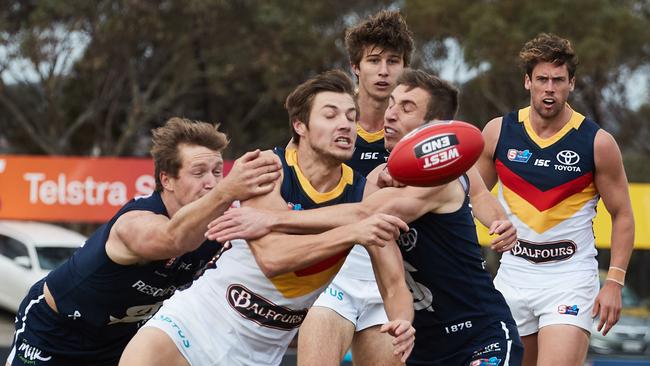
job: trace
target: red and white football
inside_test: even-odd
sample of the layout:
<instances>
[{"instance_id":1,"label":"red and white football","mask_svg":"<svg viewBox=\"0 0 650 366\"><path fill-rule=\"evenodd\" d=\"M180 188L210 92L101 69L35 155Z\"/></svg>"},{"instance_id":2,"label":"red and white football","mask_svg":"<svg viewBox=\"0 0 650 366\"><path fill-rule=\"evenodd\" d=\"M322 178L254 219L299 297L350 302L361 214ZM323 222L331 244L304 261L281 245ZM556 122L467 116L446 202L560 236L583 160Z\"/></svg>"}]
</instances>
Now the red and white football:
<instances>
[{"instance_id":1,"label":"red and white football","mask_svg":"<svg viewBox=\"0 0 650 366\"><path fill-rule=\"evenodd\" d=\"M430 122L410 132L399 141L391 152L387 164L388 171L394 179L402 183L413 186L435 186L447 183L457 178L471 168L478 159L484 147L484 141L480 130L471 124L459 120Z\"/></svg>"}]
</instances>

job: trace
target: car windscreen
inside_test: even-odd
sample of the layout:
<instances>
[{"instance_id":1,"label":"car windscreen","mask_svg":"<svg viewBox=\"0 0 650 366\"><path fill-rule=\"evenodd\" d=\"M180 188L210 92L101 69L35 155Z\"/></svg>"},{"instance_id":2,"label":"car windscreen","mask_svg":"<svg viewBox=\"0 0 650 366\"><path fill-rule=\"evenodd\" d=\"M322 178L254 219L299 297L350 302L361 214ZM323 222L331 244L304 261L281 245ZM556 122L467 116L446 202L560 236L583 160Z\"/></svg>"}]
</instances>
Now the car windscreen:
<instances>
[{"instance_id":1,"label":"car windscreen","mask_svg":"<svg viewBox=\"0 0 650 366\"><path fill-rule=\"evenodd\" d=\"M62 247L48 246L46 247L36 247L36 251L38 259L40 266L43 270L53 270L68 259L78 248L76 247Z\"/></svg>"}]
</instances>

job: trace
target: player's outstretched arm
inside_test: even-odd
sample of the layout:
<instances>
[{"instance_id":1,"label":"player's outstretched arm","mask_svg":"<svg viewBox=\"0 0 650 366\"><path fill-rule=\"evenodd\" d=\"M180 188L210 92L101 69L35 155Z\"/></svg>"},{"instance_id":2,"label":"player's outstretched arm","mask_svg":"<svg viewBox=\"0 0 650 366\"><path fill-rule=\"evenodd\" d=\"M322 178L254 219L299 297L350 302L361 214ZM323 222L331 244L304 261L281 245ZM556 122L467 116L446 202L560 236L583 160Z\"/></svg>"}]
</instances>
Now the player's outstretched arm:
<instances>
[{"instance_id":1,"label":"player's outstretched arm","mask_svg":"<svg viewBox=\"0 0 650 366\"><path fill-rule=\"evenodd\" d=\"M306 268L342 251L347 250L357 243L368 247L379 246L385 246L398 238L401 230L408 231L408 225L398 218L393 216L382 214L375 214L361 221L339 227L319 234L299 235L294 235L272 232L259 239L250 240L249 244L259 266L263 273L268 277L273 277L281 274Z\"/></svg>"},{"instance_id":2,"label":"player's outstretched arm","mask_svg":"<svg viewBox=\"0 0 650 366\"><path fill-rule=\"evenodd\" d=\"M112 227L107 246L107 252L112 259L121 264L130 264L146 260L155 260L173 257L195 249L205 240L204 228L212 219L223 214L234 200L243 200L260 195L264 195L272 191L280 174L281 163L272 152L261 152L257 150L245 154L235 162L229 175L202 197L180 208L171 218L146 211L132 211L121 216Z\"/></svg>"},{"instance_id":3,"label":"player's outstretched arm","mask_svg":"<svg viewBox=\"0 0 650 366\"><path fill-rule=\"evenodd\" d=\"M482 132L485 143L483 151L476 165L488 190L491 190L497 184L498 179L494 162L494 154L500 133L502 121L502 117L498 117L487 123Z\"/></svg>"},{"instance_id":4,"label":"player's outstretched arm","mask_svg":"<svg viewBox=\"0 0 650 366\"><path fill-rule=\"evenodd\" d=\"M445 203L447 196L437 194L449 188L449 184L436 187L411 187L407 186L399 188L390 187L378 190L374 182L383 166L379 166L369 175L365 193L367 197L360 203L353 203L334 205L311 210L297 211L287 210L286 205L272 210L255 207L255 210L231 209L222 216L211 222L205 235L210 239L215 239L222 242L239 238L248 239L255 239L272 231L277 232L301 234L306 233L318 233L367 218L374 213L383 213L397 216L406 222L410 222Z\"/></svg>"},{"instance_id":5,"label":"player's outstretched arm","mask_svg":"<svg viewBox=\"0 0 650 366\"><path fill-rule=\"evenodd\" d=\"M475 165L467 173L470 183L470 198L474 215L483 225L489 228L489 235L498 235L490 243L491 249L500 252L505 252L513 248L517 242L516 229L513 224L509 221L503 208L494 195L488 191Z\"/></svg>"},{"instance_id":6,"label":"player's outstretched arm","mask_svg":"<svg viewBox=\"0 0 650 366\"><path fill-rule=\"evenodd\" d=\"M414 314L412 295L406 285L402 257L395 241L391 241L388 245L381 247L366 247L371 259L373 269L389 321L381 326L380 330L393 336L394 355L400 358L401 362L405 362L413 349L415 338L415 330L412 325Z\"/></svg>"},{"instance_id":7,"label":"player's outstretched arm","mask_svg":"<svg viewBox=\"0 0 650 366\"><path fill-rule=\"evenodd\" d=\"M616 142L610 134L601 129L597 133L594 145L595 161L595 173L594 180L597 190L600 195L607 210L611 214L612 225L610 271L613 277L608 276L595 301L592 316L600 316L597 330L602 331L604 335L608 333L612 326L618 322L622 306L621 297L621 291L625 273L632 253L634 240L634 221L628 189L628 183L623 166L621 154Z\"/></svg>"}]
</instances>

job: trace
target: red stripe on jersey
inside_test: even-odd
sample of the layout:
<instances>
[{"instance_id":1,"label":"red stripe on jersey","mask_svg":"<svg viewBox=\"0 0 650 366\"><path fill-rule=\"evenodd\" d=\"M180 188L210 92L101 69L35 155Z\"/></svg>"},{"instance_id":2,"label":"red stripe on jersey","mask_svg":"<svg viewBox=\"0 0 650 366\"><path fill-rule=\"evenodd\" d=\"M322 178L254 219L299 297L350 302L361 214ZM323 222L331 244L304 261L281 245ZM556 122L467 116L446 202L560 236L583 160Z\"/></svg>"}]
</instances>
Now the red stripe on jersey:
<instances>
[{"instance_id":1,"label":"red stripe on jersey","mask_svg":"<svg viewBox=\"0 0 650 366\"><path fill-rule=\"evenodd\" d=\"M344 251L340 252L317 263L303 269L294 272L298 277L310 275L318 273L323 271L335 265L351 251L349 249Z\"/></svg>"},{"instance_id":2,"label":"red stripe on jersey","mask_svg":"<svg viewBox=\"0 0 650 366\"><path fill-rule=\"evenodd\" d=\"M495 162L496 168L499 178L504 185L531 204L540 211L543 211L553 207L574 194L581 192L593 182L593 173L589 172L577 178L545 191L541 191L535 186L511 170L497 159Z\"/></svg>"}]
</instances>

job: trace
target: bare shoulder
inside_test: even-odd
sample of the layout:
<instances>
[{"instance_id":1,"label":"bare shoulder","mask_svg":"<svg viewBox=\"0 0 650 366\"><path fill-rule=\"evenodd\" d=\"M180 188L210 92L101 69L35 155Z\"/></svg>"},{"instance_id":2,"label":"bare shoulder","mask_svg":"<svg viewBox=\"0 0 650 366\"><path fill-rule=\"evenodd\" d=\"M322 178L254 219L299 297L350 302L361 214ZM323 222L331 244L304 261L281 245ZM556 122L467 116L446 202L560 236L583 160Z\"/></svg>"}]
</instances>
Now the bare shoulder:
<instances>
[{"instance_id":1,"label":"bare shoulder","mask_svg":"<svg viewBox=\"0 0 650 366\"><path fill-rule=\"evenodd\" d=\"M483 136L486 140L496 141L498 138L500 133L503 117L496 117L488 122L484 127L482 132Z\"/></svg>"},{"instance_id":2,"label":"bare shoulder","mask_svg":"<svg viewBox=\"0 0 650 366\"><path fill-rule=\"evenodd\" d=\"M615 140L613 136L608 132L601 128L597 131L594 142L594 148L596 152L600 151L605 152L610 151L613 149L618 150L618 145Z\"/></svg>"},{"instance_id":3,"label":"bare shoulder","mask_svg":"<svg viewBox=\"0 0 650 366\"><path fill-rule=\"evenodd\" d=\"M152 230L163 227L170 220L166 216L143 210L134 210L125 213L119 217L111 227L105 249L109 257L115 262L124 265L134 264L142 259L137 253L139 249L134 247L134 243L142 247L147 238L152 236L148 233Z\"/></svg>"},{"instance_id":4,"label":"bare shoulder","mask_svg":"<svg viewBox=\"0 0 650 366\"><path fill-rule=\"evenodd\" d=\"M594 160L596 167L596 173L599 174L609 170L622 170L622 156L619 148L613 136L601 128L596 134L594 142Z\"/></svg>"}]
</instances>

